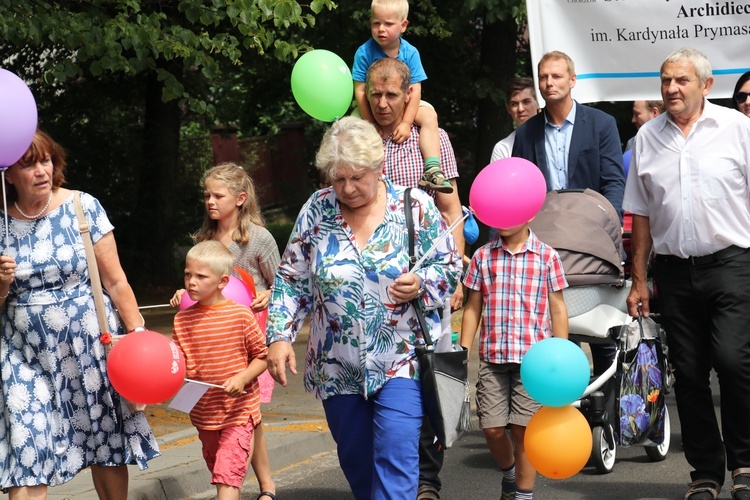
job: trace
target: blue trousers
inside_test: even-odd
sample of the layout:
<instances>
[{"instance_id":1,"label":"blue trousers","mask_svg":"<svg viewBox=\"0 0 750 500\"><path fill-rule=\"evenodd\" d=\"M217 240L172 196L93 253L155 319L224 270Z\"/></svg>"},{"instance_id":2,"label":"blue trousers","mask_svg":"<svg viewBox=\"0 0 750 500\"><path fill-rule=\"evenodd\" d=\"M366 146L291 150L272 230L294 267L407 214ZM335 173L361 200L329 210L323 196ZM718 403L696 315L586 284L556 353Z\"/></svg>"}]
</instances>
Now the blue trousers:
<instances>
[{"instance_id":1,"label":"blue trousers","mask_svg":"<svg viewBox=\"0 0 750 500\"><path fill-rule=\"evenodd\" d=\"M692 266L669 261L657 256L654 272L664 324L668 339L670 359L675 370L675 395L681 424L683 446L686 460L694 469L691 473L692 479L712 479L722 484L725 476L725 466L732 470L750 465L750 354L750 251L713 264ZM711 368L716 369L720 390L721 430L717 421L714 409L714 398L710 386Z\"/></svg>"},{"instance_id":2,"label":"blue trousers","mask_svg":"<svg viewBox=\"0 0 750 500\"><path fill-rule=\"evenodd\" d=\"M419 461L418 446L423 413L419 382L411 379L395 378L388 381L381 390L368 399L358 395L344 395L334 396L322 401L329 428L336 443L340 465L356 499L361 500L414 500L417 495L419 471Z\"/></svg>"}]
</instances>

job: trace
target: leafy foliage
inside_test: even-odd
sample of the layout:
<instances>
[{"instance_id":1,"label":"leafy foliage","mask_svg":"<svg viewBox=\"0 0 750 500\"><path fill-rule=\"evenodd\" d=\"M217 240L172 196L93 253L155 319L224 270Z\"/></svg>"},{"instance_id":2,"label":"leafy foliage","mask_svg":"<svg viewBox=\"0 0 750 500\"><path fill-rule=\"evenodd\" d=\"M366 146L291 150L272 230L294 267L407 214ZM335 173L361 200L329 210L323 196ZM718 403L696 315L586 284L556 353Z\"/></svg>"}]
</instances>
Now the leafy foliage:
<instances>
[{"instance_id":1,"label":"leafy foliage","mask_svg":"<svg viewBox=\"0 0 750 500\"><path fill-rule=\"evenodd\" d=\"M296 58L299 49L296 45L276 36L278 30L314 26L314 15L335 6L331 0L313 0L307 13L296 0L181 0L177 2L154 2L146 0L76 0L63 3L42 1L26 2L8 2L0 5L0 37L8 46L18 48L26 46L44 48L44 57L41 61L43 83L54 86L84 76L99 77L110 74L136 75L148 71L156 71L163 85L163 100L180 99L186 101L192 110L200 113L213 111L213 106L200 95L192 95L186 90L182 76L159 65L157 61L181 61L179 68L187 72L198 71L203 78L211 80L219 75L222 62L240 64L244 53L253 52L264 55L270 47L278 59Z\"/></svg>"},{"instance_id":2,"label":"leafy foliage","mask_svg":"<svg viewBox=\"0 0 750 500\"><path fill-rule=\"evenodd\" d=\"M0 3L0 60L4 67L22 76L32 88L39 108L40 125L69 150L69 183L99 196L116 226L121 256L129 276L161 282L172 278L172 247L200 224L203 215L194 179L196 168L211 161L179 139L204 135L218 124L233 124L244 137L277 132L283 122L304 120L312 154L327 124L308 119L291 97L289 80L294 59L313 47L331 50L351 64L356 48L369 38L369 2L270 0L71 0L64 2L32 0ZM517 73L528 74L523 64L523 32L525 13L524 0L412 0L406 38L419 48L429 78L422 87L425 98L436 106L441 125L451 135L462 178L461 195L465 198L474 173L486 163L492 144L511 131L511 123L504 109L504 83ZM177 164L180 153L194 160L190 166Z\"/></svg>"}]
</instances>

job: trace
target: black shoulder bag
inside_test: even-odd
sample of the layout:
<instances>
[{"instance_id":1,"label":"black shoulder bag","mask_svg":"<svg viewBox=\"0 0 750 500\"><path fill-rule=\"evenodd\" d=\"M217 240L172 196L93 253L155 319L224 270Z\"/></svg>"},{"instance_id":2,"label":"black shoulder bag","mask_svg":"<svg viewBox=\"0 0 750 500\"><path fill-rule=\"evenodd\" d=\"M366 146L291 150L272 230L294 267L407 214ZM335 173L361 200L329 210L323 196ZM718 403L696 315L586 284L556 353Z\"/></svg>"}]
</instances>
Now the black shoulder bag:
<instances>
[{"instance_id":1,"label":"black shoulder bag","mask_svg":"<svg viewBox=\"0 0 750 500\"><path fill-rule=\"evenodd\" d=\"M415 347L419 363L423 408L440 443L446 448L450 448L463 432L470 430L470 402L468 378L468 351L462 348L458 351L436 352L424 315L419 297L411 300L426 345ZM415 234L409 187L404 192L404 206L408 237L410 264L417 262L414 252Z\"/></svg>"}]
</instances>

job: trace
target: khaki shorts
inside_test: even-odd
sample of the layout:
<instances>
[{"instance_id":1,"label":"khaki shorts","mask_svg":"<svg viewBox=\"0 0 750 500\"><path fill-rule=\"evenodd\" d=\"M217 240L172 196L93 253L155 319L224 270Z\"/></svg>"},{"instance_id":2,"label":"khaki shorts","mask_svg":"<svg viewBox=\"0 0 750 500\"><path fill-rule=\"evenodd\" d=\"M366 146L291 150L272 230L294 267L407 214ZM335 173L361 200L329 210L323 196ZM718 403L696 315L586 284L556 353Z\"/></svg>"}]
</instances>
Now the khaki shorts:
<instances>
[{"instance_id":1,"label":"khaki shorts","mask_svg":"<svg viewBox=\"0 0 750 500\"><path fill-rule=\"evenodd\" d=\"M490 428L505 427L509 424L517 425L525 427L533 415L540 409L541 405L531 398L525 390L522 384L520 374L520 364L513 363L505 364L497 364L480 361L476 396L477 412L479 419L480 428L485 429Z\"/></svg>"}]
</instances>

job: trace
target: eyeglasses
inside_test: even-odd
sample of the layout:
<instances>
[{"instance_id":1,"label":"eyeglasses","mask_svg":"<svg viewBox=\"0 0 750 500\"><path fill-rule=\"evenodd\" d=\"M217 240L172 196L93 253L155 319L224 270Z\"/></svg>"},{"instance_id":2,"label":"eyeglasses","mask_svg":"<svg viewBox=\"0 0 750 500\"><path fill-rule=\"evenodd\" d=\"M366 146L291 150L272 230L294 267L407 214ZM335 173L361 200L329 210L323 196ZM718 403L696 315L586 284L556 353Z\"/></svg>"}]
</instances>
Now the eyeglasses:
<instances>
[{"instance_id":1,"label":"eyeglasses","mask_svg":"<svg viewBox=\"0 0 750 500\"><path fill-rule=\"evenodd\" d=\"M748 98L749 96L750 98L750 92L736 92L733 97L737 104L741 104L745 103Z\"/></svg>"}]
</instances>

